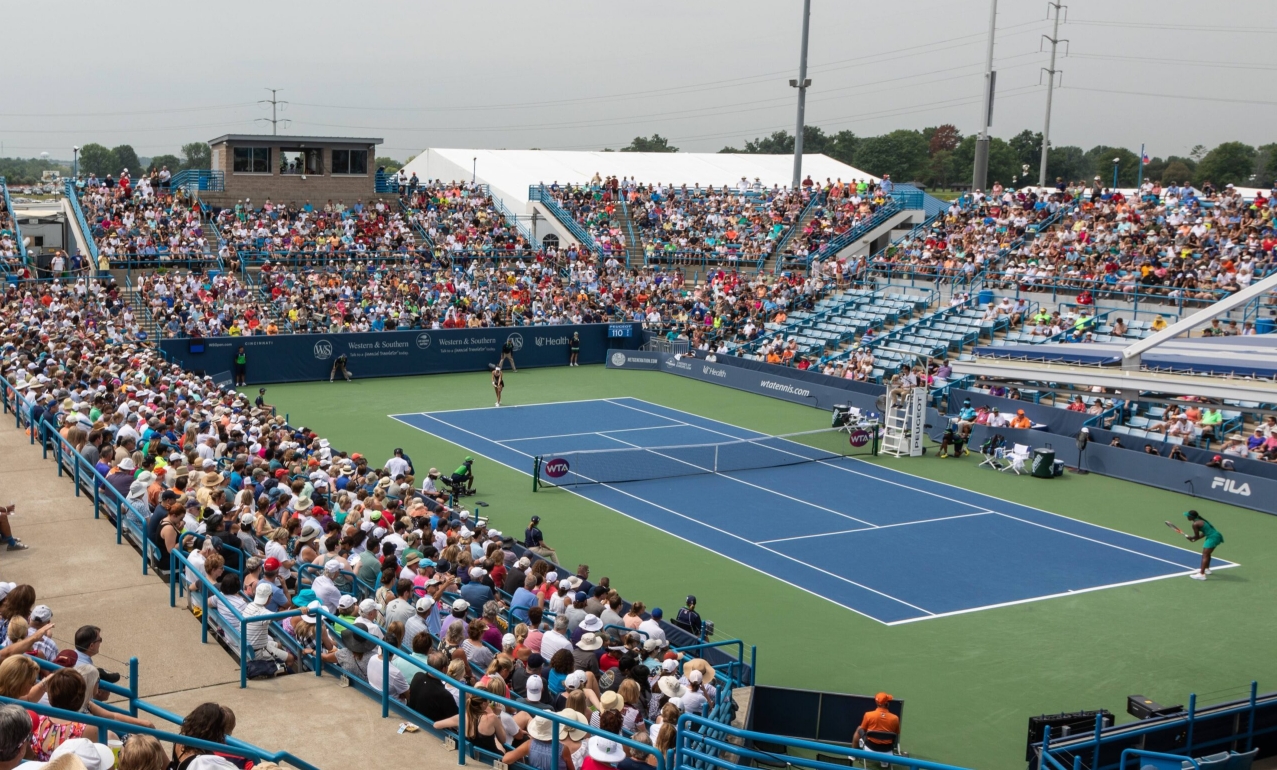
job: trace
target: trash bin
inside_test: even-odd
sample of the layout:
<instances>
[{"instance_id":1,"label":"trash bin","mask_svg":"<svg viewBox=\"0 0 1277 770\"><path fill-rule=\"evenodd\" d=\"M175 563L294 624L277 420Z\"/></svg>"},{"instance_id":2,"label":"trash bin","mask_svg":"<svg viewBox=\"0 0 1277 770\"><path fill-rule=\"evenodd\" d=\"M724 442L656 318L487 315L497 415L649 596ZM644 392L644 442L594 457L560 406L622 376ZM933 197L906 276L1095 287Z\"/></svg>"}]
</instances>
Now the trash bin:
<instances>
[{"instance_id":1,"label":"trash bin","mask_svg":"<svg viewBox=\"0 0 1277 770\"><path fill-rule=\"evenodd\" d=\"M1038 448L1033 451L1031 472L1034 477L1041 478L1054 478L1054 473L1055 453L1053 449L1047 448Z\"/></svg>"},{"instance_id":2,"label":"trash bin","mask_svg":"<svg viewBox=\"0 0 1277 770\"><path fill-rule=\"evenodd\" d=\"M1268 334L1274 332L1274 323L1273 319L1267 318L1257 318L1255 324L1255 329L1257 334Z\"/></svg>"},{"instance_id":3,"label":"trash bin","mask_svg":"<svg viewBox=\"0 0 1277 770\"><path fill-rule=\"evenodd\" d=\"M977 306L984 306L994 302L994 294L992 290L985 289L978 292L977 299Z\"/></svg>"}]
</instances>

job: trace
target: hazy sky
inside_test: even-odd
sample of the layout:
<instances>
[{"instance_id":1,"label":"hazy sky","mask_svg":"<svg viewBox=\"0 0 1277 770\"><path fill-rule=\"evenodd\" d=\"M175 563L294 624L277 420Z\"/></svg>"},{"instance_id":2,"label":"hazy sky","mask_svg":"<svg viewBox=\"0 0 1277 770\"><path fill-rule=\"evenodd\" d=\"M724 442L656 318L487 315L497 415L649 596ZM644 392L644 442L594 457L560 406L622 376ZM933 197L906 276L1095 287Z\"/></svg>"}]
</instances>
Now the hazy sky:
<instances>
[{"instance_id":1,"label":"hazy sky","mask_svg":"<svg viewBox=\"0 0 1277 770\"><path fill-rule=\"evenodd\" d=\"M290 2L74 2L15 0L4 7L6 76L0 79L0 138L4 155L70 157L71 145L131 143L142 156L176 151L182 143L232 132L268 132L265 86L280 87L290 124L280 133L385 137L380 153L402 159L427 147L618 149L635 136L659 132L685 151L712 151L795 125L795 92L802 0L653 0L631 3L574 0L435 2ZM1257 145L1277 140L1277 93L1271 56L1277 36L1271 0L1224 0L1210 5L1182 0L1072 0L1059 36L1071 39L1071 56L1059 58L1063 87L1056 90L1052 137L1057 144L1114 144L1163 156L1234 139ZM990 0L911 0L871 3L854 0L813 0L807 122L830 131L850 129L861 136L951 122L965 134L976 133ZM1045 1L1000 0L995 58L999 84L992 133L1004 137L1042 127L1046 88L1039 80L1049 57L1038 49L1050 27Z\"/></svg>"}]
</instances>

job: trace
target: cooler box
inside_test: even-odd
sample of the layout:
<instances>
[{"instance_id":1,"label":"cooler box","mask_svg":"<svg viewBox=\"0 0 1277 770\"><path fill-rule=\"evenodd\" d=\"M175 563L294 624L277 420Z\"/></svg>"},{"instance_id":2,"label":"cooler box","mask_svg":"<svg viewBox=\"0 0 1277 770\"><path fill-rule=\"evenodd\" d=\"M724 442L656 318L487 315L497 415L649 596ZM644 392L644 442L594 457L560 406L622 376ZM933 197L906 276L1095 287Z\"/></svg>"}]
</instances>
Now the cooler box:
<instances>
[{"instance_id":1,"label":"cooler box","mask_svg":"<svg viewBox=\"0 0 1277 770\"><path fill-rule=\"evenodd\" d=\"M1054 478L1055 453L1053 449L1045 448L1040 448L1033 451L1032 460L1032 468L1031 472L1034 477L1041 478Z\"/></svg>"}]
</instances>

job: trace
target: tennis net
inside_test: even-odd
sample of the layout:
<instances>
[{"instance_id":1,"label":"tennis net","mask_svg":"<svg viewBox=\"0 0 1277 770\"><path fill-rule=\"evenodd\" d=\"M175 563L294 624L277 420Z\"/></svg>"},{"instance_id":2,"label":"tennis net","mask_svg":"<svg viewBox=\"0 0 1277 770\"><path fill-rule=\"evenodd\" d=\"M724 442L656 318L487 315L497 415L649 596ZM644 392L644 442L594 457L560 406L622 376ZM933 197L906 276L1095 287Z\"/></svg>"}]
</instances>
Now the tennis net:
<instances>
[{"instance_id":1,"label":"tennis net","mask_svg":"<svg viewBox=\"0 0 1277 770\"><path fill-rule=\"evenodd\" d=\"M534 457L534 491L542 487L570 487L591 484L609 484L707 474L719 474L832 460L847 456L877 454L879 441L878 424L867 423L849 429L827 429L772 436L765 436L714 443L572 451Z\"/></svg>"}]
</instances>

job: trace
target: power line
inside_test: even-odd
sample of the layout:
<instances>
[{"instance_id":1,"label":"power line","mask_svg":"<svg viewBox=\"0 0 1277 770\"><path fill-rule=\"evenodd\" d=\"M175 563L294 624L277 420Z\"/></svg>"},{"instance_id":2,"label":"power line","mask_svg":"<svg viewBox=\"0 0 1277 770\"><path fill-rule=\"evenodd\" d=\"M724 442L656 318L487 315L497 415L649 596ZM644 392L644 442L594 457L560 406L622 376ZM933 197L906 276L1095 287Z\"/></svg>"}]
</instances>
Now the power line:
<instances>
[{"instance_id":1,"label":"power line","mask_svg":"<svg viewBox=\"0 0 1277 770\"><path fill-rule=\"evenodd\" d=\"M1244 69L1260 71L1270 71L1277 70L1277 65L1236 63L1212 61L1189 60L1170 58L1106 55L1108 54L1070 54L1070 58L1139 62L1152 63L1160 65L1166 64L1205 67Z\"/></svg>"},{"instance_id":2,"label":"power line","mask_svg":"<svg viewBox=\"0 0 1277 770\"><path fill-rule=\"evenodd\" d=\"M1110 21L1100 20L1069 20L1071 24L1125 28L1133 28L1155 30L1169 30L1199 32L1261 33L1268 34L1277 33L1277 27L1228 26L1220 25L1203 25L1195 24L1187 25L1164 23Z\"/></svg>"},{"instance_id":3,"label":"power line","mask_svg":"<svg viewBox=\"0 0 1277 770\"><path fill-rule=\"evenodd\" d=\"M272 135L277 135L279 125L282 121L286 129L291 123L291 121L277 118L277 109L283 108L290 103L277 99L277 92L284 89L266 87L265 90L270 91L272 95L270 99L259 100L258 104L271 104L271 118L257 118L256 121L260 121L269 122L272 127Z\"/></svg>"},{"instance_id":4,"label":"power line","mask_svg":"<svg viewBox=\"0 0 1277 770\"><path fill-rule=\"evenodd\" d=\"M1085 91L1125 95L1186 100L1257 105L1264 106L1277 106L1277 101L1236 99L1219 97L1209 97L1180 94L1166 94L1143 92L1136 92L1117 90L1070 86L1067 90ZM1062 85L1061 89L1066 90Z\"/></svg>"},{"instance_id":5,"label":"power line","mask_svg":"<svg viewBox=\"0 0 1277 770\"><path fill-rule=\"evenodd\" d=\"M252 106L254 102L243 102L234 104L205 106L199 107L171 108L156 110L132 110L113 112L52 113L4 113L5 118L21 117L57 118L64 117L99 117L160 114L201 111L209 111Z\"/></svg>"}]
</instances>

